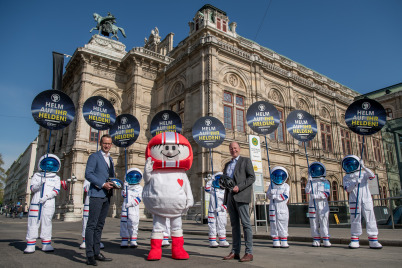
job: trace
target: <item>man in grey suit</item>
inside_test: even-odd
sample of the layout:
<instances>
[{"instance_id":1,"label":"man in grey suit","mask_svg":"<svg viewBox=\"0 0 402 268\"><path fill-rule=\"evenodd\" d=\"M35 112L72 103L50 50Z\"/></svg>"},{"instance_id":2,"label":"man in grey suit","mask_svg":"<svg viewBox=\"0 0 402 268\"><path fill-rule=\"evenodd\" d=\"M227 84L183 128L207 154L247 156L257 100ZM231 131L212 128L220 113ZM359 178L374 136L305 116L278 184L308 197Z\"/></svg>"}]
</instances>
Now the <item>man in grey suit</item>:
<instances>
[{"instance_id":1,"label":"man in grey suit","mask_svg":"<svg viewBox=\"0 0 402 268\"><path fill-rule=\"evenodd\" d=\"M235 186L231 191L227 189L225 191L225 197L224 202L227 206L230 218L232 229L232 250L229 255L223 258L225 260L237 259L241 262L253 261L252 248L253 250L252 233L252 227L250 222L249 207L249 203L251 202L252 192L252 185L255 181L255 175L251 160L248 158L240 156L240 145L236 142L232 142L229 146L230 153L233 159L226 164L223 173L233 179ZM243 227L243 230L245 242L245 254L240 260L241 238L240 220Z\"/></svg>"},{"instance_id":2,"label":"man in grey suit","mask_svg":"<svg viewBox=\"0 0 402 268\"><path fill-rule=\"evenodd\" d=\"M104 257L100 252L100 242L103 228L110 204L110 198L112 195L113 184L111 182L107 182L108 178L115 176L113 161L109 154L112 144L112 139L110 135L106 134L101 137L100 142L101 150L91 155L88 159L85 172L85 177L90 183L89 196L90 196L88 220L85 233L87 264L96 266L97 264L96 260L101 261L110 261L113 259Z\"/></svg>"}]
</instances>

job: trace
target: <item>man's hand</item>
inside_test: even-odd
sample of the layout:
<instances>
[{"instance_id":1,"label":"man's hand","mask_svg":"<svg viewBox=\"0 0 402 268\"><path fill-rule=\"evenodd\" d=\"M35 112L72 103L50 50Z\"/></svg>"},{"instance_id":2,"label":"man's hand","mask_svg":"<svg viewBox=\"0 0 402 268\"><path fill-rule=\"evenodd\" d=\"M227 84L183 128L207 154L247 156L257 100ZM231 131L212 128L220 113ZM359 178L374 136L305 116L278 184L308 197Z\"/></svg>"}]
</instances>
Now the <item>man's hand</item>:
<instances>
[{"instance_id":1,"label":"man's hand","mask_svg":"<svg viewBox=\"0 0 402 268\"><path fill-rule=\"evenodd\" d=\"M111 182L107 182L103 184L102 188L106 189L107 190L113 189L113 183Z\"/></svg>"},{"instance_id":2,"label":"man's hand","mask_svg":"<svg viewBox=\"0 0 402 268\"><path fill-rule=\"evenodd\" d=\"M238 193L239 191L239 187L236 185L232 190L233 193Z\"/></svg>"}]
</instances>

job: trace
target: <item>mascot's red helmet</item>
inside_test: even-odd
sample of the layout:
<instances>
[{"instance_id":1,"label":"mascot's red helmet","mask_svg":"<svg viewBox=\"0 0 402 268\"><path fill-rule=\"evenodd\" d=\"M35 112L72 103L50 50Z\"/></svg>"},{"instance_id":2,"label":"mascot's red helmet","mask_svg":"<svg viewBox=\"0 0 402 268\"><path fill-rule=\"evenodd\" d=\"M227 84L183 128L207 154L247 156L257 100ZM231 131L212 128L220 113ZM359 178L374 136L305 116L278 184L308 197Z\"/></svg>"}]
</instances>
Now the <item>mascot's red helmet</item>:
<instances>
[{"instance_id":1,"label":"mascot's red helmet","mask_svg":"<svg viewBox=\"0 0 402 268\"><path fill-rule=\"evenodd\" d=\"M187 170L191 168L192 163L193 159L193 155L192 148L188 140L182 135L178 133L174 132L164 132L157 135L151 139L147 146L145 154L146 160L150 156L154 162L153 169L182 169Z\"/></svg>"}]
</instances>

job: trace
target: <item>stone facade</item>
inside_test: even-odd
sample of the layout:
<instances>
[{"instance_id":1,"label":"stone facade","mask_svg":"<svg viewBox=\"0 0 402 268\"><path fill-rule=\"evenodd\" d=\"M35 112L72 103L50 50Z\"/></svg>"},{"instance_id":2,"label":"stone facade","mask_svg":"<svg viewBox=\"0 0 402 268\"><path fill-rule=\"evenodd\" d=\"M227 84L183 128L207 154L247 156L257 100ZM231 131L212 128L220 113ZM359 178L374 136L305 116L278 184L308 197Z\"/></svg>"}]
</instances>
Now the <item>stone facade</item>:
<instances>
[{"instance_id":1,"label":"stone facade","mask_svg":"<svg viewBox=\"0 0 402 268\"><path fill-rule=\"evenodd\" d=\"M87 159L97 148L94 138L97 132L92 132L82 115L83 102L91 96L100 95L110 100L113 104L117 114L130 113L140 121L141 131L138 140L128 148L128 167L144 168L144 154L146 146L151 137L149 125L154 115L161 110L170 109L178 113L183 121L183 134L193 146L194 162L188 173L196 203L201 201L203 178L212 171L208 150L202 148L195 143L191 135L192 126L198 118L208 115L216 117L226 124L226 138L222 145L213 150L213 170L219 172L230 158L228 146L231 141L239 142L242 156L249 156L247 134L255 134L245 123L246 110L254 101L265 100L276 106L282 115L281 124L276 132L268 136L271 166L281 165L287 168L290 174L291 202L295 203L305 201L302 192L307 175L307 165L303 145L294 140L287 132L285 126L286 117L292 110L302 109L313 115L319 128L317 136L308 146L309 161L322 161L326 165L328 177L333 187L334 199L343 200L348 199L342 187L343 172L339 163L347 153L359 154L359 138L349 131L344 121L345 110L358 93L271 50L236 34L236 23L230 23L226 13L208 4L199 10L189 24L189 35L173 48L173 33L168 34L162 41L156 27L146 39L144 47L135 47L126 53L124 44L97 35L93 36L87 45L76 50L66 69L63 80L63 89L72 99L76 106L76 117L69 127L52 133L50 151L60 156L62 163L61 178L66 179L74 175L79 179L72 189L76 218L82 214L82 204L84 173ZM371 153L373 141L381 139L379 135L367 138L368 152L365 162L379 176L381 185L386 185L386 169L383 161L376 161ZM119 178L124 178L124 150L114 147L111 151ZM47 147L48 131L41 128L39 134L38 155L42 155ZM116 195L112 198L111 216L119 215L122 199L116 190ZM57 199L57 216L65 214L67 195L64 191ZM263 146L264 178L268 180L265 146Z\"/></svg>"}]
</instances>

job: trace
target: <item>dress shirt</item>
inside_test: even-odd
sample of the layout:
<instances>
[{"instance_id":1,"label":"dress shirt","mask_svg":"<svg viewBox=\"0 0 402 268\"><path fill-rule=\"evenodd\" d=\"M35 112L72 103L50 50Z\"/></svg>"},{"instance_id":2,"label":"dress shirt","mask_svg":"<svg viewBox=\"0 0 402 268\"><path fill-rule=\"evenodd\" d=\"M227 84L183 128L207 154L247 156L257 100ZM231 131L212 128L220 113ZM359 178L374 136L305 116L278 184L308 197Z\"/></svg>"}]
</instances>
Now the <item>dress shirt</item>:
<instances>
[{"instance_id":1,"label":"dress shirt","mask_svg":"<svg viewBox=\"0 0 402 268\"><path fill-rule=\"evenodd\" d=\"M227 171L227 175L233 179L234 170L237 162L239 158L239 156L231 160L230 164L228 166Z\"/></svg>"}]
</instances>

